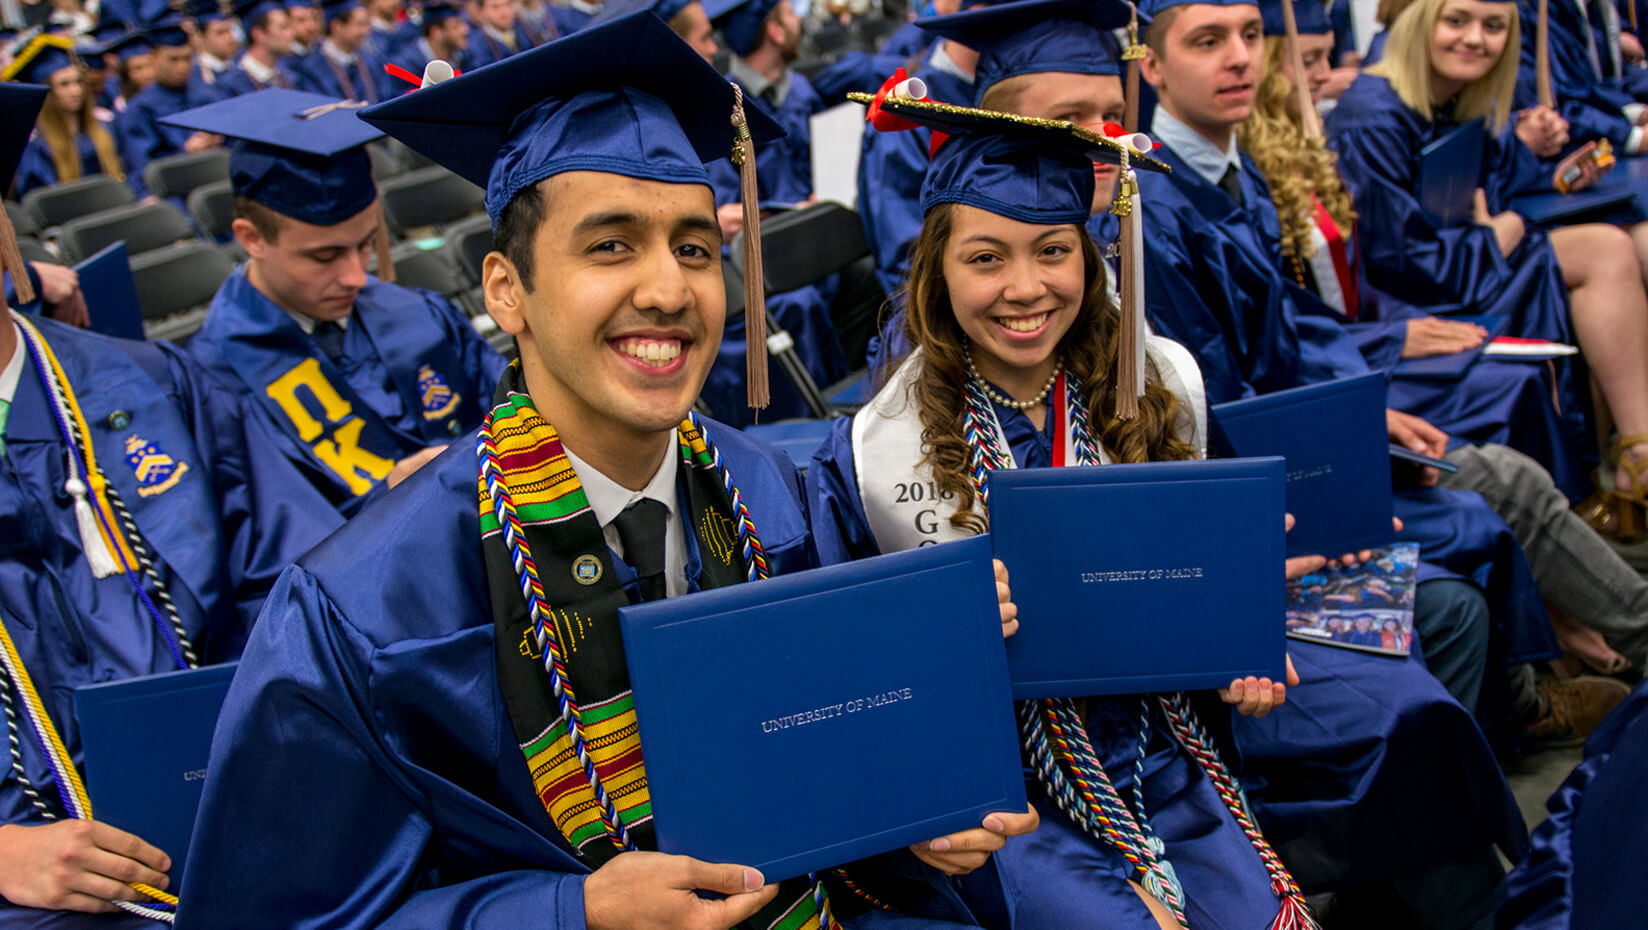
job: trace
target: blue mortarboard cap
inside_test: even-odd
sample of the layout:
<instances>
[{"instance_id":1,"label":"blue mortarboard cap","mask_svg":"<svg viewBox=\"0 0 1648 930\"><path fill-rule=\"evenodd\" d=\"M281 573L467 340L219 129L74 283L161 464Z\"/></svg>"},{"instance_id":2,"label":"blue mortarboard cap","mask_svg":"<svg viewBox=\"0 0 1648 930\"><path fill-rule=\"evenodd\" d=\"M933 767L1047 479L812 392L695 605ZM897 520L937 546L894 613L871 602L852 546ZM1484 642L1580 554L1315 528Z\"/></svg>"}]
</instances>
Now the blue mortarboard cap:
<instances>
[{"instance_id":1,"label":"blue mortarboard cap","mask_svg":"<svg viewBox=\"0 0 1648 930\"><path fill-rule=\"evenodd\" d=\"M1053 72L1112 75L1120 73L1120 48L1111 30L1127 25L1132 10L1122 0L1023 0L917 20L918 27L980 53L974 84L975 102L994 84L1016 75Z\"/></svg>"},{"instance_id":2,"label":"blue mortarboard cap","mask_svg":"<svg viewBox=\"0 0 1648 930\"><path fill-rule=\"evenodd\" d=\"M733 86L655 15L639 11L598 27L586 27L571 35L441 83L378 104L362 112L361 117L427 157L486 189L485 205L494 222L519 190L566 171L588 170L662 182L709 184L704 163L729 156L734 138L730 117L734 103ZM782 136L782 130L753 107L745 107L749 130L757 143Z\"/></svg>"},{"instance_id":3,"label":"blue mortarboard cap","mask_svg":"<svg viewBox=\"0 0 1648 930\"><path fill-rule=\"evenodd\" d=\"M138 55L151 53L152 48L145 30L139 29L133 29L109 41L98 49L98 54L116 53L123 62Z\"/></svg>"},{"instance_id":4,"label":"blue mortarboard cap","mask_svg":"<svg viewBox=\"0 0 1648 930\"><path fill-rule=\"evenodd\" d=\"M381 132L357 118L355 109L334 98L285 89L267 89L161 118L164 124L222 135L238 141L230 155L230 177L235 194L266 206L278 213L313 225L332 226L351 218L369 206L378 196L365 144L383 136Z\"/></svg>"},{"instance_id":5,"label":"blue mortarboard cap","mask_svg":"<svg viewBox=\"0 0 1648 930\"><path fill-rule=\"evenodd\" d=\"M241 21L243 28L249 29L253 24L258 22L271 11L284 9L284 5L276 0L238 0L234 7L235 16Z\"/></svg>"},{"instance_id":6,"label":"blue mortarboard cap","mask_svg":"<svg viewBox=\"0 0 1648 930\"><path fill-rule=\"evenodd\" d=\"M1163 11L1179 5L1245 6L1258 6L1257 0L1140 0L1139 5L1140 13L1155 18Z\"/></svg>"},{"instance_id":7,"label":"blue mortarboard cap","mask_svg":"<svg viewBox=\"0 0 1648 930\"><path fill-rule=\"evenodd\" d=\"M1095 188L1094 162L1119 164L1123 150L1118 142L1065 121L1045 120L890 96L879 105L880 111L950 135L934 155L923 182L920 202L924 212L941 203L966 204L1020 221L1044 225L1083 224L1088 220ZM1130 163L1137 168L1167 172L1169 168L1152 158L1134 153ZM850 99L869 103L869 95L853 93Z\"/></svg>"},{"instance_id":8,"label":"blue mortarboard cap","mask_svg":"<svg viewBox=\"0 0 1648 930\"><path fill-rule=\"evenodd\" d=\"M461 16L462 12L459 8L442 0L434 0L423 5L421 13L421 22L425 27L441 23Z\"/></svg>"},{"instance_id":9,"label":"blue mortarboard cap","mask_svg":"<svg viewBox=\"0 0 1648 930\"><path fill-rule=\"evenodd\" d=\"M696 0L607 0L588 22L584 28L601 25L631 13L643 10L651 11L661 19L668 22Z\"/></svg>"},{"instance_id":10,"label":"blue mortarboard cap","mask_svg":"<svg viewBox=\"0 0 1648 930\"><path fill-rule=\"evenodd\" d=\"M704 7L713 24L719 29L729 48L734 54L745 55L752 51L759 42L762 26L781 0L713 0Z\"/></svg>"},{"instance_id":11,"label":"blue mortarboard cap","mask_svg":"<svg viewBox=\"0 0 1648 930\"><path fill-rule=\"evenodd\" d=\"M1304 35L1318 35L1331 33L1333 28L1323 4L1317 0L1304 0L1292 3L1297 31ZM1292 0L1262 0L1259 5L1263 21L1264 33L1268 36L1282 36L1286 34L1284 16L1281 4Z\"/></svg>"},{"instance_id":12,"label":"blue mortarboard cap","mask_svg":"<svg viewBox=\"0 0 1648 930\"><path fill-rule=\"evenodd\" d=\"M9 189L21 158L49 89L45 86L7 82L0 85L0 190Z\"/></svg>"},{"instance_id":13,"label":"blue mortarboard cap","mask_svg":"<svg viewBox=\"0 0 1648 930\"><path fill-rule=\"evenodd\" d=\"M228 18L217 0L193 0L185 5L185 14L198 24L203 25L213 22L224 20Z\"/></svg>"},{"instance_id":14,"label":"blue mortarboard cap","mask_svg":"<svg viewBox=\"0 0 1648 930\"><path fill-rule=\"evenodd\" d=\"M329 25L332 21L346 16L355 10L362 7L360 0L322 0L321 5L325 23Z\"/></svg>"},{"instance_id":15,"label":"blue mortarboard cap","mask_svg":"<svg viewBox=\"0 0 1648 930\"><path fill-rule=\"evenodd\" d=\"M317 0L284 0L283 4L284 8L290 11L295 8L318 9L320 5Z\"/></svg>"},{"instance_id":16,"label":"blue mortarboard cap","mask_svg":"<svg viewBox=\"0 0 1648 930\"><path fill-rule=\"evenodd\" d=\"M152 47L176 47L190 45L190 39L183 26L183 17L177 14L168 14L150 25L144 32L144 37Z\"/></svg>"},{"instance_id":17,"label":"blue mortarboard cap","mask_svg":"<svg viewBox=\"0 0 1648 930\"><path fill-rule=\"evenodd\" d=\"M65 37L41 35L33 39L20 50L9 65L0 74L0 79L31 84L49 85L51 76L62 69L74 66L78 63L72 51L72 42Z\"/></svg>"}]
</instances>

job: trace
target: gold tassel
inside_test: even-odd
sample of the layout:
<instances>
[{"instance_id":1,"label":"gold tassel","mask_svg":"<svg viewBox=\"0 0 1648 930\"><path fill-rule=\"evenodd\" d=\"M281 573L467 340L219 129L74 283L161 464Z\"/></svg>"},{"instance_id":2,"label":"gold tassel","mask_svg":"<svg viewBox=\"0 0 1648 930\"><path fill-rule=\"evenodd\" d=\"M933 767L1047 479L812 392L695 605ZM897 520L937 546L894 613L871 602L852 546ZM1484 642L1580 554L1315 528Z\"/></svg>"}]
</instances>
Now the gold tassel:
<instances>
[{"instance_id":1,"label":"gold tassel","mask_svg":"<svg viewBox=\"0 0 1648 930\"><path fill-rule=\"evenodd\" d=\"M1286 38L1286 52L1294 75L1293 83L1299 109L1303 136L1308 140L1321 138L1322 133L1304 70L1292 0L1281 0Z\"/></svg>"},{"instance_id":2,"label":"gold tassel","mask_svg":"<svg viewBox=\"0 0 1648 930\"><path fill-rule=\"evenodd\" d=\"M1138 132L1140 75L1140 61L1145 57L1146 47L1139 42L1138 15L1136 5L1130 4L1131 17L1128 27L1128 44L1121 57L1126 62L1125 83L1124 87L1125 105L1123 128L1129 132Z\"/></svg>"},{"instance_id":3,"label":"gold tassel","mask_svg":"<svg viewBox=\"0 0 1648 930\"><path fill-rule=\"evenodd\" d=\"M378 272L377 277L382 281L390 283L395 282L395 269L391 253L390 235L384 218L381 213L380 205L380 216L374 231L374 246L376 254Z\"/></svg>"},{"instance_id":4,"label":"gold tassel","mask_svg":"<svg viewBox=\"0 0 1648 930\"><path fill-rule=\"evenodd\" d=\"M766 337L764 278L760 230L759 197L753 140L748 128L742 103L742 89L735 83L731 83L736 98L731 118L736 134L731 160L740 170L743 222L743 233L747 370L747 404L758 411L771 404Z\"/></svg>"},{"instance_id":5,"label":"gold tassel","mask_svg":"<svg viewBox=\"0 0 1648 930\"><path fill-rule=\"evenodd\" d=\"M0 266L12 276L13 288L19 305L30 303L36 298L29 276L27 267L17 244L15 231L8 214L0 209Z\"/></svg>"},{"instance_id":6,"label":"gold tassel","mask_svg":"<svg viewBox=\"0 0 1648 930\"><path fill-rule=\"evenodd\" d=\"M1116 196L1111 209L1120 218L1119 263L1120 272L1119 293L1120 298L1116 375L1114 387L1116 402L1115 415L1118 420L1128 420L1138 416L1138 401L1143 392L1144 340L1142 277L1142 243L1140 205L1136 178L1124 150Z\"/></svg>"}]
</instances>

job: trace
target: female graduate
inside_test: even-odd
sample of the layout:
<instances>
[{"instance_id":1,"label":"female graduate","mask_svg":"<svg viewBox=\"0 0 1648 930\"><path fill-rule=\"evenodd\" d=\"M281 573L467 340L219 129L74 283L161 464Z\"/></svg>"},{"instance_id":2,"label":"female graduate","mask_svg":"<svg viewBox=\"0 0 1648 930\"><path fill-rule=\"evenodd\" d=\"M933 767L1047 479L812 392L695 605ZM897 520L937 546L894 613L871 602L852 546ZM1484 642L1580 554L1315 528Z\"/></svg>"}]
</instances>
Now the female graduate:
<instances>
[{"instance_id":1,"label":"female graduate","mask_svg":"<svg viewBox=\"0 0 1648 930\"><path fill-rule=\"evenodd\" d=\"M995 467L1195 458L1201 447L1205 424L1199 373L1186 351L1165 340L1148 340L1147 352L1153 372L1130 420L1108 416L1118 399L1111 373L1121 337L1117 314L1104 304L1105 278L1097 249L1082 231L1095 186L1092 162L1107 145L1070 127L1020 134L1010 117L990 114L982 130L949 138L935 158L921 194L927 217L913 252L905 335L915 348L895 367L877 398L852 421L840 421L810 473L820 556L838 561L970 535L985 529L987 517L973 476ZM1040 786L1080 783L1091 788L1050 803L1039 787L1042 827L1028 842L1011 841L995 855L1018 927L1254 928L1309 926L1297 886L1236 798L1234 784L1182 694L1142 703L1138 697L1090 699L1085 716L1070 700L1026 704L1022 720ZM1263 714L1285 696L1285 685L1249 678L1234 684L1226 699ZM899 485L931 485L940 503L900 504Z\"/></svg>"},{"instance_id":2,"label":"female graduate","mask_svg":"<svg viewBox=\"0 0 1648 930\"><path fill-rule=\"evenodd\" d=\"M56 36L39 36L24 50L0 76L7 80L46 85L51 88L36 124L36 131L25 148L16 176L17 196L21 196L34 189L101 173L125 180L122 166L111 131L97 115L94 98L87 93L82 78L83 67L67 38Z\"/></svg>"},{"instance_id":3,"label":"female graduate","mask_svg":"<svg viewBox=\"0 0 1648 930\"><path fill-rule=\"evenodd\" d=\"M1473 321L1452 320L1440 315L1459 311L1459 306L1431 299L1416 306L1369 288L1362 275L1356 209L1320 136L1306 133L1279 1L1261 3L1265 26L1264 67L1252 114L1237 130L1238 142L1263 173L1281 225L1281 268L1296 284L1313 292L1353 338L1371 369L1394 369L1403 360L1443 356L1479 347L1488 333ZM1458 380L1406 378L1398 368L1390 384L1389 405L1419 416L1460 440L1506 444L1532 456L1551 473L1558 486L1576 500L1588 492L1590 483L1582 451L1588 443L1582 406L1557 410L1543 366L1482 358L1469 366ZM1332 72L1325 57L1335 39L1330 21L1316 3L1295 3L1294 10L1302 66L1313 103Z\"/></svg>"},{"instance_id":4,"label":"female graduate","mask_svg":"<svg viewBox=\"0 0 1648 930\"><path fill-rule=\"evenodd\" d=\"M1546 233L1526 230L1520 216L1503 208L1510 193L1525 188L1539 169L1531 151L1502 137L1511 110L1520 39L1515 3L1474 0L1419 0L1401 14L1392 28L1385 58L1356 81L1327 119L1328 133L1359 216L1366 275L1373 286L1397 298L1420 304L1442 300L1468 305L1472 312L1509 316L1512 335L1578 343L1620 435L1610 449L1615 489L1604 497L1603 525L1628 533L1642 526L1648 483L1648 305L1630 237L1618 227L1595 224L1565 227ZM1474 222L1439 229L1418 202L1418 151L1461 125L1480 119L1490 124Z\"/></svg>"}]
</instances>

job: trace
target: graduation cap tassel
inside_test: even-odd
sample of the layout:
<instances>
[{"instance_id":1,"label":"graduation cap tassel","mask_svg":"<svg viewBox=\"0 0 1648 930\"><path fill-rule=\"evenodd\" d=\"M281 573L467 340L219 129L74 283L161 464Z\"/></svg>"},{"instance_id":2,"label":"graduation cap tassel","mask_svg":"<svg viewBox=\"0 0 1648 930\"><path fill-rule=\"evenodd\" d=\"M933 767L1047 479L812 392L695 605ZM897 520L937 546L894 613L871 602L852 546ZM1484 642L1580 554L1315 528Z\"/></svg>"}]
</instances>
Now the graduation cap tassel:
<instances>
[{"instance_id":1,"label":"graduation cap tassel","mask_svg":"<svg viewBox=\"0 0 1648 930\"><path fill-rule=\"evenodd\" d=\"M1125 107L1123 125L1128 132L1138 132L1140 77L1140 62L1145 55L1146 49L1139 41L1138 11L1136 5L1129 3L1131 15L1127 29L1128 33L1128 46L1123 50L1122 59L1126 62L1125 83Z\"/></svg>"},{"instance_id":2,"label":"graduation cap tassel","mask_svg":"<svg viewBox=\"0 0 1648 930\"><path fill-rule=\"evenodd\" d=\"M0 267L11 274L14 292L20 305L30 303L36 298L28 273L27 267L18 247L14 227L5 211L0 210Z\"/></svg>"},{"instance_id":3,"label":"graduation cap tassel","mask_svg":"<svg viewBox=\"0 0 1648 930\"><path fill-rule=\"evenodd\" d=\"M743 224L746 346L747 358L747 405L757 410L766 408L771 403L766 338L766 311L760 229L759 200L754 147L742 104L743 93L738 84L732 82L735 98L732 121L737 137L733 147L732 160L740 172Z\"/></svg>"},{"instance_id":4,"label":"graduation cap tassel","mask_svg":"<svg viewBox=\"0 0 1648 930\"><path fill-rule=\"evenodd\" d=\"M1549 25L1548 0L1539 0L1536 24L1536 83L1538 103L1543 107L1554 108L1556 104L1551 80L1548 35Z\"/></svg>"},{"instance_id":5,"label":"graduation cap tassel","mask_svg":"<svg viewBox=\"0 0 1648 930\"><path fill-rule=\"evenodd\" d=\"M374 246L377 260L378 278L382 281L391 283L395 282L395 269L391 253L390 237L385 218L381 214L374 231Z\"/></svg>"},{"instance_id":6,"label":"graduation cap tassel","mask_svg":"<svg viewBox=\"0 0 1648 930\"><path fill-rule=\"evenodd\" d=\"M1321 139L1322 133L1304 69L1292 0L1281 0L1286 38L1285 52L1294 75L1293 86L1297 98L1303 135L1307 139Z\"/></svg>"},{"instance_id":7,"label":"graduation cap tassel","mask_svg":"<svg viewBox=\"0 0 1648 930\"><path fill-rule=\"evenodd\" d=\"M1138 416L1138 400L1144 392L1145 375L1142 229L1141 204L1135 174L1129 163L1128 151L1123 150L1117 195L1111 209L1120 218L1119 283L1120 309L1115 390L1117 420L1127 420Z\"/></svg>"}]
</instances>

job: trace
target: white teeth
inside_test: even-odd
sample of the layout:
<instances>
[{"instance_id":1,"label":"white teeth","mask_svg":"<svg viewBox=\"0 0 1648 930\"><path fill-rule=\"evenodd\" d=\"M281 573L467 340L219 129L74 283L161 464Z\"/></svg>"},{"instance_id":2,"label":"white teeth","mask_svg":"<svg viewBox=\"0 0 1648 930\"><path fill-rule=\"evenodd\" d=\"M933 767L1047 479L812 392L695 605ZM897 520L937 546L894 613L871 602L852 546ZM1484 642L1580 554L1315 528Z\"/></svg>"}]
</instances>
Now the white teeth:
<instances>
[{"instance_id":1,"label":"white teeth","mask_svg":"<svg viewBox=\"0 0 1648 930\"><path fill-rule=\"evenodd\" d=\"M635 337L622 339L615 344L618 350L633 357L640 359L661 368L671 362L681 354L682 346L680 342L675 340L660 341Z\"/></svg>"},{"instance_id":2,"label":"white teeth","mask_svg":"<svg viewBox=\"0 0 1648 930\"><path fill-rule=\"evenodd\" d=\"M1018 332L1032 332L1039 328L1043 325L1050 314L1042 314L1034 317L1022 318L998 318L997 322L1007 329Z\"/></svg>"}]
</instances>

